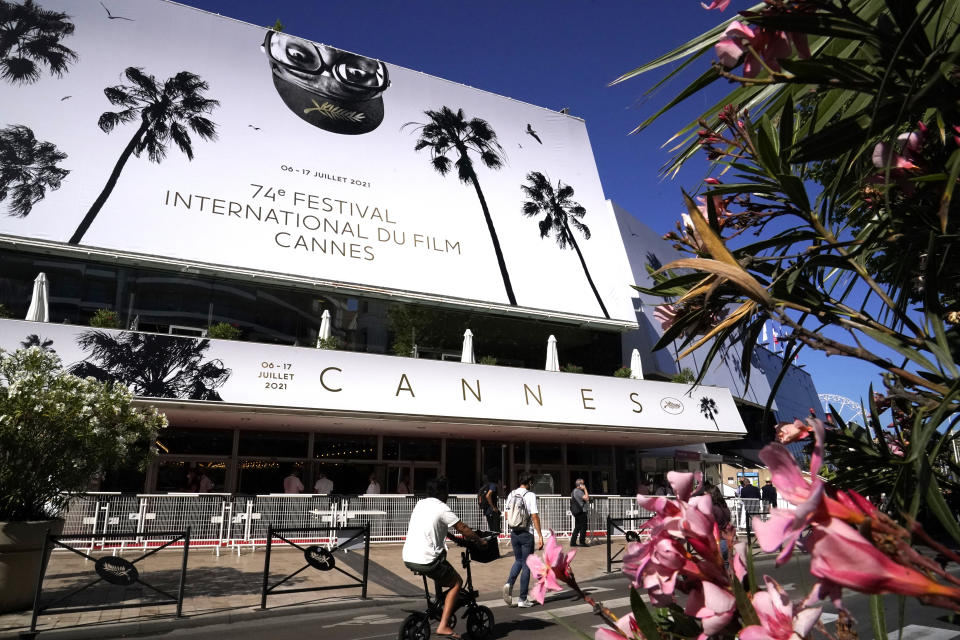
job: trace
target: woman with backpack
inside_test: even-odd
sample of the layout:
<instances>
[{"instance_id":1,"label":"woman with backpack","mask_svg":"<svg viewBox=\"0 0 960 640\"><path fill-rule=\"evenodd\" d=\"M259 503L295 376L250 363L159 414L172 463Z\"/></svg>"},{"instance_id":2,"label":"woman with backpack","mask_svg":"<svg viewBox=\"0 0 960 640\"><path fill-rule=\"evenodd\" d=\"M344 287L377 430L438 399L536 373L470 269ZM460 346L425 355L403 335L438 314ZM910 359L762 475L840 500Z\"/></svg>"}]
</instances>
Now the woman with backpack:
<instances>
[{"instance_id":1,"label":"woman with backpack","mask_svg":"<svg viewBox=\"0 0 960 640\"><path fill-rule=\"evenodd\" d=\"M503 599L508 606L513 606L512 590L518 576L520 577L520 598L516 606L524 608L534 606L534 601L528 598L530 571L525 559L534 552L535 533L537 549L542 549L544 545L535 493L529 489L532 483L532 476L522 475L519 487L509 494L504 504L505 523L510 533L515 560L511 568L507 581L503 587Z\"/></svg>"}]
</instances>

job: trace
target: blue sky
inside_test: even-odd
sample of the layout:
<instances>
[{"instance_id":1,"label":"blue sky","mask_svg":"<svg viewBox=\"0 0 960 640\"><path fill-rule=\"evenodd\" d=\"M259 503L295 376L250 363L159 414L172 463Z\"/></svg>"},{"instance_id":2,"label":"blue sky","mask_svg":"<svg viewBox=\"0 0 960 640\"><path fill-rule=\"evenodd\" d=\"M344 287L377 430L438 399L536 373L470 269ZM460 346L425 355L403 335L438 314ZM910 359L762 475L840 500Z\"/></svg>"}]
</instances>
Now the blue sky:
<instances>
[{"instance_id":1,"label":"blue sky","mask_svg":"<svg viewBox=\"0 0 960 640\"><path fill-rule=\"evenodd\" d=\"M657 170L670 158L661 146L673 132L713 102L700 95L643 133L629 136L630 130L683 86L670 84L646 103L640 99L654 78L639 78L609 88L613 79L717 24L730 14L703 10L696 0L651 1L647 0L560 0L490 1L475 3L441 0L347 2L342 0L304 2L248 0L189 0L186 4L265 27L280 19L289 33L547 108L566 109L586 122L605 194L659 233L671 230L681 211L680 188L695 189L703 173L703 164L684 170L675 180L661 180ZM812 373L819 392L842 395L857 400L866 397L868 383L881 386L874 367L838 357L829 358L807 351L798 360ZM745 7L748 3L734 2L732 7Z\"/></svg>"}]
</instances>

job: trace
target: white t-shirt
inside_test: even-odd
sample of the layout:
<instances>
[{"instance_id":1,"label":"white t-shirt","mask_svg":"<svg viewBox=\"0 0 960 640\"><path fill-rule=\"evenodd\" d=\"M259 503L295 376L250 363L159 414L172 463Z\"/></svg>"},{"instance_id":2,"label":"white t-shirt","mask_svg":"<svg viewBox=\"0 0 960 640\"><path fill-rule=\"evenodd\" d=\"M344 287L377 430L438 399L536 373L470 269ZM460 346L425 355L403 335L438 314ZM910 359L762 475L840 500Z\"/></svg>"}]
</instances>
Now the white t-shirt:
<instances>
[{"instance_id":1,"label":"white t-shirt","mask_svg":"<svg viewBox=\"0 0 960 640\"><path fill-rule=\"evenodd\" d=\"M298 493L302 493L304 488L300 479L294 475L290 475L285 478L283 483L284 489L284 493L291 494Z\"/></svg>"},{"instance_id":2,"label":"white t-shirt","mask_svg":"<svg viewBox=\"0 0 960 640\"><path fill-rule=\"evenodd\" d=\"M508 495L504 504L505 509L510 507L513 502L513 497L517 494L523 494L523 498L528 512L531 516L538 513L537 500L535 493L521 487L514 490ZM528 530L531 534L535 533L532 516Z\"/></svg>"},{"instance_id":3,"label":"white t-shirt","mask_svg":"<svg viewBox=\"0 0 960 640\"><path fill-rule=\"evenodd\" d=\"M200 476L199 489L199 493L209 493L214 488L214 484L212 480L205 474Z\"/></svg>"},{"instance_id":4,"label":"white t-shirt","mask_svg":"<svg viewBox=\"0 0 960 640\"><path fill-rule=\"evenodd\" d=\"M332 493L333 489L333 482L328 478L324 477L319 479L315 483L315 493L320 494L328 494Z\"/></svg>"},{"instance_id":5,"label":"white t-shirt","mask_svg":"<svg viewBox=\"0 0 960 640\"><path fill-rule=\"evenodd\" d=\"M365 494L372 494L377 495L381 493L381 488L379 482L373 481L369 484Z\"/></svg>"},{"instance_id":6,"label":"white t-shirt","mask_svg":"<svg viewBox=\"0 0 960 640\"><path fill-rule=\"evenodd\" d=\"M426 498L419 501L412 511L402 553L403 561L418 564L429 564L439 556L446 548L445 541L447 532L449 527L460 521L459 517L453 512L447 504L435 498Z\"/></svg>"}]
</instances>

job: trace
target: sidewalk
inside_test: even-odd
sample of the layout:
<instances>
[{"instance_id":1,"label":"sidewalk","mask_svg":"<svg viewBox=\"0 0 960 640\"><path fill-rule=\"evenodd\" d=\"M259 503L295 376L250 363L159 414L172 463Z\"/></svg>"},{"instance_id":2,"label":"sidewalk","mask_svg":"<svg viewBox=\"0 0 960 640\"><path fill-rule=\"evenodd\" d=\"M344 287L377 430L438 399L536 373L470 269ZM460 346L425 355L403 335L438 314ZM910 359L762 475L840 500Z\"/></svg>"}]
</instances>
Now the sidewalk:
<instances>
[{"instance_id":1,"label":"sidewalk","mask_svg":"<svg viewBox=\"0 0 960 640\"><path fill-rule=\"evenodd\" d=\"M385 602L422 598L422 581L402 564L400 544L378 544L370 547L367 600L361 600L359 586L344 589L269 595L266 610L259 609L265 556L264 548L244 549L241 556L222 548L219 558L212 548L199 547L190 549L182 618L175 618L175 605L157 606L151 603L164 597L143 586L121 587L101 582L67 599L57 607L71 610L38 617L37 632L41 638L107 638L168 631L177 628L202 626L275 616L379 606ZM98 578L92 569L95 564L67 551L54 552L44 584L45 605ZM357 576L362 576L363 549L336 553L336 569L325 572L308 567L279 587L295 589L351 583L341 570ZM176 594L182 560L181 550L162 550L135 564L143 580L168 593ZM485 564L472 562L473 583L483 599L497 598L513 561L509 541L500 541L501 559ZM580 583L606 574L606 542L603 538L587 548L578 548L573 568ZM291 547L275 545L271 557L270 586L307 564L302 553ZM29 631L32 611L0 615L0 638L18 638ZM450 543L449 560L465 578L458 548ZM88 610L92 606L109 602L124 605L123 609ZM136 550L127 550L122 557L132 562L142 554ZM623 539L614 540L613 553L624 547ZM569 540L560 539L566 549Z\"/></svg>"}]
</instances>

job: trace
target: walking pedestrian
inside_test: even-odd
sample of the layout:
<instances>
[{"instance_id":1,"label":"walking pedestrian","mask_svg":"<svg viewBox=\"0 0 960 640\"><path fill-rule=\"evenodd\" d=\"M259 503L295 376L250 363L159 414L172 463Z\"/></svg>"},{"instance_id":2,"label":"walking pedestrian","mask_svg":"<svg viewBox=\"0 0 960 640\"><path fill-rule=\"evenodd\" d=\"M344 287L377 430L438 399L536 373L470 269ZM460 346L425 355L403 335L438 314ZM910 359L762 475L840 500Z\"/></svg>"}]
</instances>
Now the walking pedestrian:
<instances>
[{"instance_id":1,"label":"walking pedestrian","mask_svg":"<svg viewBox=\"0 0 960 640\"><path fill-rule=\"evenodd\" d=\"M503 598L508 606L513 606L512 590L517 578L520 578L520 596L517 606L525 608L534 606L534 601L528 597L530 573L526 560L534 551L535 535L537 549L542 549L544 545L536 495L529 489L532 483L532 475L522 475L518 488L510 493L505 502L505 518L507 526L510 530L511 542L515 560L511 568L507 581L503 586L502 592Z\"/></svg>"},{"instance_id":2,"label":"walking pedestrian","mask_svg":"<svg viewBox=\"0 0 960 640\"><path fill-rule=\"evenodd\" d=\"M487 521L489 531L499 534L501 530L501 515L498 505L497 488L497 484L490 479L493 475L489 473L484 475L483 474L481 487L478 491L478 499L479 505Z\"/></svg>"},{"instance_id":3,"label":"walking pedestrian","mask_svg":"<svg viewBox=\"0 0 960 640\"><path fill-rule=\"evenodd\" d=\"M778 499L777 489L772 484L771 480L767 480L765 484L761 489L761 498L764 503L766 508L765 510L769 512L770 509L776 507Z\"/></svg>"},{"instance_id":4,"label":"walking pedestrian","mask_svg":"<svg viewBox=\"0 0 960 640\"><path fill-rule=\"evenodd\" d=\"M570 507L570 511L574 518L574 527L570 542L570 547L582 546L586 546L587 514L590 497L583 478L577 478L575 482L575 487L571 494ZM578 534L580 541L578 546L577 542Z\"/></svg>"}]
</instances>

